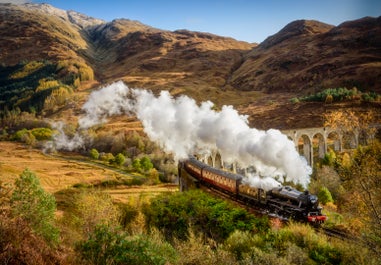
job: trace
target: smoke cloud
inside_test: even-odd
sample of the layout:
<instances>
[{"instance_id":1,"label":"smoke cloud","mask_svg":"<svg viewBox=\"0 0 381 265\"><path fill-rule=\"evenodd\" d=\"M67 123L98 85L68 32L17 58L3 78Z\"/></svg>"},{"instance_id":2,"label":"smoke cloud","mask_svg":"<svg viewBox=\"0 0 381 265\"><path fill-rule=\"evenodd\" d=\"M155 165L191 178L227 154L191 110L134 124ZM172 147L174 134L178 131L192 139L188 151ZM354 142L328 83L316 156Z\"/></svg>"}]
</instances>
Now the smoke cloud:
<instances>
[{"instance_id":1,"label":"smoke cloud","mask_svg":"<svg viewBox=\"0 0 381 265\"><path fill-rule=\"evenodd\" d=\"M175 99L166 91L162 91L158 97L149 91L140 89L130 89L122 82L117 82L92 93L83 107L85 114L79 121L80 129L86 129L97 124L106 122L108 117L119 114L136 115L143 125L145 132L151 140L159 144L165 151L174 155L175 159L185 159L194 154L204 154L216 149L220 153L224 161L231 163L236 162L243 168L251 166L255 167L257 175L262 177L249 177L248 183L258 186L260 181L267 186L272 185L276 186L275 177L281 181L285 180L300 184L307 187L311 170L306 161L295 149L293 142L278 130L271 129L266 131L249 128L247 117L239 114L232 106L223 106L221 111L217 112L211 109L213 105L209 100L198 105L192 98L181 96Z\"/></svg>"},{"instance_id":2,"label":"smoke cloud","mask_svg":"<svg viewBox=\"0 0 381 265\"><path fill-rule=\"evenodd\" d=\"M48 152L56 150L61 150L72 151L81 149L85 148L85 140L86 136L80 132L76 132L72 135L69 136L65 131L65 127L66 125L62 122L55 122L51 124L52 128L57 132L53 135L53 140L46 143L45 144L44 148L44 152Z\"/></svg>"}]
</instances>

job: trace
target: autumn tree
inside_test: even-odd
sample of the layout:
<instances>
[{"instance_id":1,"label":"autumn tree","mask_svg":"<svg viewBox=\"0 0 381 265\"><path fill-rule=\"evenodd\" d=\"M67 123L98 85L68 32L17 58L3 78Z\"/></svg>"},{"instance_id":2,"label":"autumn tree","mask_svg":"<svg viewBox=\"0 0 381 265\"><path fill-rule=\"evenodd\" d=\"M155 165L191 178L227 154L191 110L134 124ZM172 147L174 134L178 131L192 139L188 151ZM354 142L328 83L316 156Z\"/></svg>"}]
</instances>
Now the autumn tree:
<instances>
[{"instance_id":1,"label":"autumn tree","mask_svg":"<svg viewBox=\"0 0 381 265\"><path fill-rule=\"evenodd\" d=\"M376 129L371 125L377 122L376 120L377 118L375 114L372 110L366 112L360 113L350 110L337 110L324 114L324 126L333 128L339 132L343 135L357 133L364 136L368 139L372 139L376 132Z\"/></svg>"},{"instance_id":2,"label":"autumn tree","mask_svg":"<svg viewBox=\"0 0 381 265\"><path fill-rule=\"evenodd\" d=\"M353 200L349 201L348 204L354 205L359 205L361 206L351 208L365 223L364 227L368 228L368 231L365 231L366 239L380 255L381 253L381 189L381 142L376 141L366 147L361 147L357 148L353 156L349 170L343 170L341 173L345 183L346 189L351 192L351 198L355 198L356 196L360 199L359 201Z\"/></svg>"},{"instance_id":3,"label":"autumn tree","mask_svg":"<svg viewBox=\"0 0 381 265\"><path fill-rule=\"evenodd\" d=\"M73 220L73 224L75 227L80 229L82 233L85 237L90 235L98 225L115 226L118 222L120 215L118 207L114 204L110 195L99 191L94 191L90 190L92 191L83 192L75 196L75 201L73 207L73 211L69 214L68 219Z\"/></svg>"},{"instance_id":4,"label":"autumn tree","mask_svg":"<svg viewBox=\"0 0 381 265\"><path fill-rule=\"evenodd\" d=\"M35 233L42 236L49 242L54 243L58 241L59 232L54 223L55 221L56 202L54 196L44 191L40 184L39 180L34 173L26 169L15 182L15 187L10 200L13 214L17 217L21 217L30 224Z\"/></svg>"}]
</instances>

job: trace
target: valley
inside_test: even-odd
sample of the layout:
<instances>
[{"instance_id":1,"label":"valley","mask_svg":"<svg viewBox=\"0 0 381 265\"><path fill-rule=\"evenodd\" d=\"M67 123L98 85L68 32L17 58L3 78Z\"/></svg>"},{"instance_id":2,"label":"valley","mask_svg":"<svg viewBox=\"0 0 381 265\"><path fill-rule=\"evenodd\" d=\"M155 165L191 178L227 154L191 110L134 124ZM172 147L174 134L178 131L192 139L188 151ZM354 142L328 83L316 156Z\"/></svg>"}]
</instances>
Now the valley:
<instances>
[{"instance_id":1,"label":"valley","mask_svg":"<svg viewBox=\"0 0 381 265\"><path fill-rule=\"evenodd\" d=\"M249 43L209 33L186 30L162 30L123 17L108 22L73 11L62 10L51 5L30 3L18 5L0 3L0 199L0 263L17 264L250 264L378 264L380 253L380 160L380 133L355 150L330 150L315 159L311 168L289 139L277 131L325 126L329 114L336 114L331 125L363 131L381 123L381 17L364 17L335 26L312 20L293 20L261 43ZM227 200L220 200L198 190L180 193L176 182L178 157L183 158L196 153L221 168L224 158L255 163L255 169L247 180L270 178L300 190L307 189L318 197L324 215L329 217L324 227L341 231L358 241L341 240L318 233L311 227L295 222L286 225L281 222L252 216L242 208L236 208ZM325 148L311 135L310 147L312 155Z\"/></svg>"}]
</instances>

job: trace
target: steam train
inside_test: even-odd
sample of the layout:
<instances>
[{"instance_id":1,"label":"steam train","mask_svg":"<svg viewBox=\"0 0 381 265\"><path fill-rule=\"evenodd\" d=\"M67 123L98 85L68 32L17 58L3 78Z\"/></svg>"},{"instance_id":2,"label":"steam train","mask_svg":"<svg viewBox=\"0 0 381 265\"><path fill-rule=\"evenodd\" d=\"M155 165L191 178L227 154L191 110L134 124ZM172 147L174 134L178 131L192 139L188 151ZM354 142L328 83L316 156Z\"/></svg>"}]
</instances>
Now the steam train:
<instances>
[{"instance_id":1,"label":"steam train","mask_svg":"<svg viewBox=\"0 0 381 265\"><path fill-rule=\"evenodd\" d=\"M269 214L278 216L287 219L291 219L309 223L314 225L318 225L325 222L327 217L322 214L322 209L319 205L317 196L311 194L307 191L301 192L289 186L282 186L266 191L260 188L256 188L244 183L244 176L217 169L203 163L192 157L187 160L179 162L179 173L180 178L183 170L201 184L210 187L233 197L241 202L258 207Z\"/></svg>"}]
</instances>

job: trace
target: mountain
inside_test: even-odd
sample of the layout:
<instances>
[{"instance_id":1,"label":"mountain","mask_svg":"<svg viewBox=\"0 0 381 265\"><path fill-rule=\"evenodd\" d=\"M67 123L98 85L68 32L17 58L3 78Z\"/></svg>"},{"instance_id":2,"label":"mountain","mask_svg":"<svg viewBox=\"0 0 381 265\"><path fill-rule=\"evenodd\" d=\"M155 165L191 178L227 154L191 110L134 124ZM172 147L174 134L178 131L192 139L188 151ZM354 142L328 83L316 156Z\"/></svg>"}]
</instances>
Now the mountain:
<instances>
[{"instance_id":1,"label":"mountain","mask_svg":"<svg viewBox=\"0 0 381 265\"><path fill-rule=\"evenodd\" d=\"M26 4L22 5L0 4L0 33L2 37L0 41L0 59L2 63L0 71L9 75L0 77L0 107L6 105L8 109L17 106L27 110L32 105L38 111L45 107L44 98L50 96L46 88L42 91L38 87L43 77L40 73L44 73L49 80L55 79L60 84L81 89L82 85L90 82L94 85L123 79L129 86L156 89L169 89L174 94L186 92L201 99L209 98L204 93L209 89L210 93L217 95L230 75L241 62L244 55L255 45L229 38L217 36L212 34L185 30L169 31L156 29L136 21L121 19L106 22L83 15L73 11L64 11L45 4ZM32 100L19 102L19 98L30 98L32 94ZM34 92L46 93L37 97ZM43 66L40 62L31 64L35 61L44 61ZM44 82L43 88L49 85ZM24 87L27 82L28 90ZM50 91L56 89L48 87Z\"/></svg>"},{"instance_id":2,"label":"mountain","mask_svg":"<svg viewBox=\"0 0 381 265\"><path fill-rule=\"evenodd\" d=\"M78 105L91 90L99 85L123 79L130 87L148 88L155 91L166 89L174 95L187 94L198 100L211 100L219 105L232 104L251 117L252 124L262 127L273 126L284 127L283 118L275 119L271 116L285 114L281 107L287 105L291 97L307 95L327 88L346 87L351 88L355 86L360 90L380 92L381 70L381 18L368 17L343 23L337 27L316 21L306 20L293 21L258 45L208 33L185 30L170 31L159 29L128 19L118 19L108 22L73 11L65 11L46 4L28 4L19 5L0 4L0 106L2 110L18 107L22 110L32 110L45 115L56 113L59 106ZM261 118L270 119L269 123L254 121ZM308 126L318 126L318 121ZM292 127L296 124L286 124Z\"/></svg>"},{"instance_id":3,"label":"mountain","mask_svg":"<svg viewBox=\"0 0 381 265\"><path fill-rule=\"evenodd\" d=\"M325 88L346 87L350 88L354 86L367 90L381 91L379 84L381 80L381 17L377 18L366 17L358 20L344 23L336 27L315 21L302 20L291 22L275 35L269 37L246 55L244 62L232 75L231 83L236 89L249 90L258 90L270 92L282 91L295 92L306 94Z\"/></svg>"}]
</instances>

